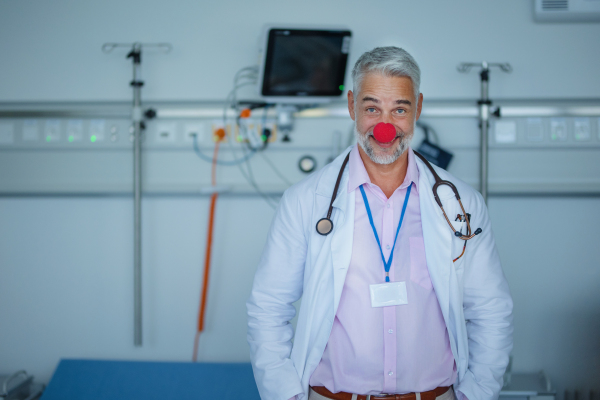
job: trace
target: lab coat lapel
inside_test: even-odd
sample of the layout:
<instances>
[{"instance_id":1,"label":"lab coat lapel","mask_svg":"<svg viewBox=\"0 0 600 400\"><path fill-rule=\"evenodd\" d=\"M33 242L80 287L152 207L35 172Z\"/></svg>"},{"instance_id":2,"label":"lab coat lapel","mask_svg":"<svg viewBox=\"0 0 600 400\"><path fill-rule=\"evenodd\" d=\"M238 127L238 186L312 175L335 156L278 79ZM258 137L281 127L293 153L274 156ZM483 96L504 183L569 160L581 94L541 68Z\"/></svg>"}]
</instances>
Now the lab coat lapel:
<instances>
[{"instance_id":1,"label":"lab coat lapel","mask_svg":"<svg viewBox=\"0 0 600 400\"><path fill-rule=\"evenodd\" d=\"M348 172L346 171L340 185L338 195L333 204L335 216L333 220L334 224L334 228L332 233L331 248L332 263L334 282L334 316L337 311L343 288L347 271L351 260L354 229L355 191L348 193Z\"/></svg>"},{"instance_id":2,"label":"lab coat lapel","mask_svg":"<svg viewBox=\"0 0 600 400\"><path fill-rule=\"evenodd\" d=\"M323 266L323 268L331 268L331 272L333 276L333 285L332 289L334 294L333 313L332 318L335 316L344 284L352 253L352 247L354 228L355 192L348 193L349 166L347 165L343 174L335 201L333 203L333 212L331 216L333 224L333 231L327 237L325 246L330 247L330 262ZM316 193L318 197L326 198L328 206L342 163L346 156L351 150L353 146L350 146L328 166L317 187ZM326 210L325 206L322 211Z\"/></svg>"},{"instance_id":3,"label":"lab coat lapel","mask_svg":"<svg viewBox=\"0 0 600 400\"><path fill-rule=\"evenodd\" d=\"M432 188L434 181L432 174L421 160L417 159L417 164L419 171L419 191L421 218L427 264L431 280L435 290L442 313L447 323L449 320L449 311L450 273L452 268L451 251L451 233L446 223L440 208L433 197Z\"/></svg>"}]
</instances>

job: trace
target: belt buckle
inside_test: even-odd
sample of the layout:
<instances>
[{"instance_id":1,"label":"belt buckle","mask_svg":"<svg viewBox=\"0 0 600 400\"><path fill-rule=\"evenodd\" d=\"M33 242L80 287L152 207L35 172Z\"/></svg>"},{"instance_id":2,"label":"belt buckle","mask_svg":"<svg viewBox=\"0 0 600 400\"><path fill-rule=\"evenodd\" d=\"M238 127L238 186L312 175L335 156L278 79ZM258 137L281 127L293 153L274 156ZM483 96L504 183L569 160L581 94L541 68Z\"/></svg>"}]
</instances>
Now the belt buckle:
<instances>
[{"instance_id":1,"label":"belt buckle","mask_svg":"<svg viewBox=\"0 0 600 400\"><path fill-rule=\"evenodd\" d=\"M367 396L366 400L372 400L371 398L377 399L378 398L383 398L387 397L398 398L395 396L399 396L396 394L382 393L378 395L367 395ZM421 400L421 393L414 392L415 396L416 396L416 400ZM404 395L399 395L402 396Z\"/></svg>"}]
</instances>

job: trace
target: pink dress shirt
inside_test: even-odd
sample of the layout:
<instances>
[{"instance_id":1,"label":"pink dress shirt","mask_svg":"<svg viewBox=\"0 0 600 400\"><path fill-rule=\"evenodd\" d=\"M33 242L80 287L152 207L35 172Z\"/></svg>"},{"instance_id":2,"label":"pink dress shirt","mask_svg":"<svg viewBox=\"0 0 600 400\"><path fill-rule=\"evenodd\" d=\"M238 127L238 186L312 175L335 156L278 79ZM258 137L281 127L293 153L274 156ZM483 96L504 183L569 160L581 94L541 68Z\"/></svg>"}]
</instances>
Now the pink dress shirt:
<instances>
[{"instance_id":1,"label":"pink dress shirt","mask_svg":"<svg viewBox=\"0 0 600 400\"><path fill-rule=\"evenodd\" d=\"M357 148L353 147L350 154L348 192L356 191L353 251L339 305L327 346L320 362L310 379L310 386L324 386L332 392L347 392L360 394L403 393L428 391L440 386L450 386L455 382L457 374L446 328L438 301L430 279L426 260L420 214L418 183L419 172L412 149L408 149L408 165L405 180L388 200L378 185L372 185ZM365 190L385 258L389 258L408 186L413 185L403 223L399 232L390 273L390 281L405 281L409 304L379 308L371 307L369 285L383 283L385 279L385 272L379 249L370 224L359 187L362 183Z\"/></svg>"}]
</instances>

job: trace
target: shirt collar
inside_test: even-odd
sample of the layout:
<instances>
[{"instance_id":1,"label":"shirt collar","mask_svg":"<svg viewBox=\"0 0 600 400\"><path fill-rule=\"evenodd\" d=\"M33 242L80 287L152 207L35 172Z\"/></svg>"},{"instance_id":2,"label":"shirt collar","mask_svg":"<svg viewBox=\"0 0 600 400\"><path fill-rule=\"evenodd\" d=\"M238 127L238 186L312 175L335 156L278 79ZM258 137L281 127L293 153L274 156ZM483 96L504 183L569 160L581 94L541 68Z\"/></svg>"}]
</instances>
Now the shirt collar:
<instances>
[{"instance_id":1,"label":"shirt collar","mask_svg":"<svg viewBox=\"0 0 600 400\"><path fill-rule=\"evenodd\" d=\"M348 192L351 192L357 189L361 185L366 183L370 184L372 183L369 177L359 152L358 147L358 143L351 149L349 160L349 169ZM413 150L409 147L407 150L408 154L408 161L407 172L404 180L398 189L406 189L411 183L415 183L413 190L418 190L418 184L419 172L417 167Z\"/></svg>"}]
</instances>

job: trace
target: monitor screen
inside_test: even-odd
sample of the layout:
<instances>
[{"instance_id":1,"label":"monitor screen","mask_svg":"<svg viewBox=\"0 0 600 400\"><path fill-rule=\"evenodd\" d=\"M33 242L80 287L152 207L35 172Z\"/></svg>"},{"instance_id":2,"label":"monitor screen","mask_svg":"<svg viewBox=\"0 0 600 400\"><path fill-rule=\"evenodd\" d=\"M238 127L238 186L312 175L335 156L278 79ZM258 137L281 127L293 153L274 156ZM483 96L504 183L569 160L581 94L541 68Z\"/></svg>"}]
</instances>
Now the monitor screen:
<instances>
[{"instance_id":1,"label":"monitor screen","mask_svg":"<svg viewBox=\"0 0 600 400\"><path fill-rule=\"evenodd\" d=\"M342 95L344 89L344 80L350 44L351 32L347 30L317 30L283 29L272 28L268 32L266 56L265 58L261 92L262 96L320 96L329 97Z\"/></svg>"}]
</instances>

